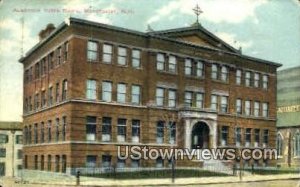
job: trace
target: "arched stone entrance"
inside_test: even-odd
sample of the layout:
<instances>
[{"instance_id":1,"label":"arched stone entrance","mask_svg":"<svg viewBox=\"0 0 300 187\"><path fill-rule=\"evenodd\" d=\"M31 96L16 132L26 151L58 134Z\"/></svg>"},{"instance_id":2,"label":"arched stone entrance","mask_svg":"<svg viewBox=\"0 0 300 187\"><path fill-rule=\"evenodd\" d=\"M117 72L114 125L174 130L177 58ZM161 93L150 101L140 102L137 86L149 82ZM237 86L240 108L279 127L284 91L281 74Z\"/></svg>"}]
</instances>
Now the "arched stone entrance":
<instances>
[{"instance_id":1,"label":"arched stone entrance","mask_svg":"<svg viewBox=\"0 0 300 187\"><path fill-rule=\"evenodd\" d=\"M206 123L202 122L198 122L193 126L192 130L191 135L192 133L191 140L191 148L194 149L202 149L209 148L209 137L210 135L209 130L210 132L209 127Z\"/></svg>"}]
</instances>

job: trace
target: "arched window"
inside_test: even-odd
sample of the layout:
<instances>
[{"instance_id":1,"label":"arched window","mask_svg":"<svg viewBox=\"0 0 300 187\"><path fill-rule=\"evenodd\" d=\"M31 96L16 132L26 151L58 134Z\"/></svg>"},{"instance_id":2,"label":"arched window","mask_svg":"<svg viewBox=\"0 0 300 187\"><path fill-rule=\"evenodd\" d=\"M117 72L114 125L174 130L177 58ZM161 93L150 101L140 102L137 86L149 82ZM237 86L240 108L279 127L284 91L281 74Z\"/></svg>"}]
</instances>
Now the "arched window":
<instances>
[{"instance_id":1,"label":"arched window","mask_svg":"<svg viewBox=\"0 0 300 187\"><path fill-rule=\"evenodd\" d=\"M282 146L283 142L283 138L282 138L281 134L278 133L277 135L276 144L277 148L276 146L277 150L277 154L278 156L282 156L283 151L281 150L283 150Z\"/></svg>"},{"instance_id":2,"label":"arched window","mask_svg":"<svg viewBox=\"0 0 300 187\"><path fill-rule=\"evenodd\" d=\"M300 133L298 132L297 132L294 137L294 156L300 156Z\"/></svg>"}]
</instances>

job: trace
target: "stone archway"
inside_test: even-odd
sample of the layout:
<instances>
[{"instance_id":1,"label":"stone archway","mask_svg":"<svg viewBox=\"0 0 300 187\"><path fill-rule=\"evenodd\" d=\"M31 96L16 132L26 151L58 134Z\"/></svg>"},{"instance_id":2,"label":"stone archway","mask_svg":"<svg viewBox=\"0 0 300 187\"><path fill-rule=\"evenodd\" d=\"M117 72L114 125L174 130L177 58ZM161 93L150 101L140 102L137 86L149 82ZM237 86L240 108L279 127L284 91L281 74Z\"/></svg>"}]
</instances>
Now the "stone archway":
<instances>
[{"instance_id":1,"label":"stone archway","mask_svg":"<svg viewBox=\"0 0 300 187\"><path fill-rule=\"evenodd\" d=\"M202 122L198 122L194 125L193 126L191 134L192 134L191 139L191 148L194 149L202 149L209 148L209 143L210 131L209 127L206 123Z\"/></svg>"}]
</instances>

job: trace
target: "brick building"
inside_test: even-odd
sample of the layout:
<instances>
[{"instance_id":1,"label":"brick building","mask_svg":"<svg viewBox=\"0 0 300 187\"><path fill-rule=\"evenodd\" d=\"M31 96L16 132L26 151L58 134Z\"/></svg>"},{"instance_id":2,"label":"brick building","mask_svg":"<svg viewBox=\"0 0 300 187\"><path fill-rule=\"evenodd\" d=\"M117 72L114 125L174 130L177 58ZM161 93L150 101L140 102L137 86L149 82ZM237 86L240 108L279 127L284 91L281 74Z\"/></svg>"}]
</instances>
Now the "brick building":
<instances>
[{"instance_id":1,"label":"brick building","mask_svg":"<svg viewBox=\"0 0 300 187\"><path fill-rule=\"evenodd\" d=\"M277 139L276 143L278 151L278 158L277 164L283 167L300 167L300 98L299 94L300 82L300 67L294 67L284 70L278 71L278 79L277 96L278 94L277 103L278 106L277 113L278 118L277 123Z\"/></svg>"},{"instance_id":2,"label":"brick building","mask_svg":"<svg viewBox=\"0 0 300 187\"><path fill-rule=\"evenodd\" d=\"M117 145L146 145L152 147L208 148L225 147L275 147L276 127L276 69L281 64L246 56L224 42L197 23L189 27L161 31L141 32L74 18L71 18L56 28L50 25L40 33L41 41L28 52L20 61L24 66L24 168L72 173L74 168L113 166L119 167L162 167L168 165L168 161L160 159L150 161L140 160L121 160L117 158ZM261 165L263 161L255 163Z\"/></svg>"}]
</instances>

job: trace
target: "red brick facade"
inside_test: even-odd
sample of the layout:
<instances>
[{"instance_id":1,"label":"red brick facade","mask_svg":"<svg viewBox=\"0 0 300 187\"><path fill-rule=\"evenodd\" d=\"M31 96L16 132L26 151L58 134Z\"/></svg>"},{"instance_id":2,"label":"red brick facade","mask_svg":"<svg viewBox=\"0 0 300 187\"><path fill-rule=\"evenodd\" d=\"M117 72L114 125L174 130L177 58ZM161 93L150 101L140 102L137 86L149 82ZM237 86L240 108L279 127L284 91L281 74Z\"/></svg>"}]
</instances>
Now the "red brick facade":
<instances>
[{"instance_id":1,"label":"red brick facade","mask_svg":"<svg viewBox=\"0 0 300 187\"><path fill-rule=\"evenodd\" d=\"M79 20L72 18L69 25L64 23L20 60L24 65L24 160L25 168L48 170L48 155L51 155L51 171L63 171L74 168L86 167L87 156L91 155L96 157L96 167L102 167L102 155L111 155L111 164L117 163L116 150L118 145L148 145L154 147L171 147L167 125L164 123L163 143L157 143L157 121L174 121L176 125L176 140L174 146L182 148L189 148L193 137L186 135L191 132L195 122L211 121L210 134L208 140L208 147L235 147L236 143L235 128L241 127L241 146L245 145L246 128L250 128L250 147L262 147L265 140L267 147L275 147L276 123L276 69L279 65L274 63L245 56L223 45L219 47L207 39L208 35L202 32L202 27L192 27L188 34L200 37L188 37L187 42L175 38L184 38L179 31L173 31L179 35L164 36L166 34L145 33ZM102 141L103 120L106 116L111 118L111 140L107 142ZM119 119L126 119L125 142L117 142L118 129L117 124ZM140 133L139 138L139 143L132 143L132 125L134 120L139 120ZM103 101L103 81L109 81L111 85L111 102ZM110 54L103 50L104 43L112 46L111 63L104 63L104 54ZM163 106L157 106L157 88L163 88ZM133 85L139 86L140 90L138 94L139 102L133 104ZM87 127L87 117L96 117L96 129ZM163 70L158 70L158 53L164 56ZM242 114L236 114L236 99L241 99ZM167 107L171 101L170 90L175 92L175 107ZM155 167L155 161L140 161L141 166ZM217 65L218 71L216 81L212 77L212 64ZM203 35L207 45L196 45L189 42L200 43L196 40ZM96 95L95 99L87 99L87 84L92 84L89 94ZM95 134L94 141L87 141L87 133L91 129ZM216 111L211 109L212 101L212 95L217 95ZM197 106L197 93L203 96L203 106ZM124 83L126 87L126 93L118 91L118 83ZM191 75L185 75L189 68L186 59L192 59ZM242 71L241 84L237 86L237 69ZM245 100L250 100L250 115L246 114ZM255 129L259 129L259 143L255 145ZM170 63L170 59L176 57L175 73ZM246 72L250 72L249 86L245 86ZM138 56L139 67L133 67L133 59ZM126 61L125 65L118 65L118 53L120 58ZM259 76L258 87L255 87L255 73ZM125 55L118 51L118 46L126 49ZM259 102L258 116L256 116L255 102ZM96 47L87 47L89 41L95 42ZM117 101L118 96L122 98L125 94L125 103ZM49 143L48 124L51 128L51 139ZM95 91L93 83L87 83L88 79L96 82ZM197 76L197 67L201 71L202 76ZM189 101L187 92L192 93L192 99ZM126 166L130 167L131 161L126 159ZM89 57L95 60L88 60L88 50L92 51ZM196 66L198 61L202 63L203 68ZM131 51L138 49L140 56ZM267 77L267 82L263 83L263 76ZM267 108L263 108L263 103L267 103ZM186 125L191 127L189 133ZM263 88L263 84L267 84L267 88ZM264 131L268 137L264 139ZM227 77L222 81L222 76ZM190 101L192 106L188 106Z\"/></svg>"}]
</instances>

